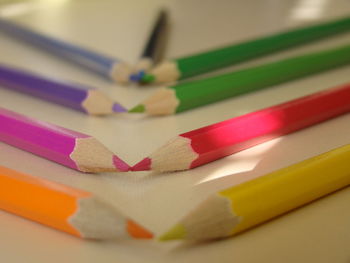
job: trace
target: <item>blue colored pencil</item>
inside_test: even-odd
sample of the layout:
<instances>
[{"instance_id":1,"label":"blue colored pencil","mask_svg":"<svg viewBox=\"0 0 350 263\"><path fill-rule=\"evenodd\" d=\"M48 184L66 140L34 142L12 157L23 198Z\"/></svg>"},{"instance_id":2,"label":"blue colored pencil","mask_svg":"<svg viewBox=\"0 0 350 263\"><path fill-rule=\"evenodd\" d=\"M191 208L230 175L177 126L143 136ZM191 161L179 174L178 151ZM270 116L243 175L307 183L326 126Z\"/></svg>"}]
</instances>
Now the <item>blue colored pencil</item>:
<instances>
[{"instance_id":1,"label":"blue colored pencil","mask_svg":"<svg viewBox=\"0 0 350 263\"><path fill-rule=\"evenodd\" d=\"M111 80L118 82L125 83L129 81L130 71L130 67L124 62L118 59L103 55L81 47L35 32L30 29L0 18L0 30L10 35L35 46L40 47L52 54L57 55L58 57L66 59L74 63L89 69Z\"/></svg>"},{"instance_id":2,"label":"blue colored pencil","mask_svg":"<svg viewBox=\"0 0 350 263\"><path fill-rule=\"evenodd\" d=\"M70 108L92 115L106 115L115 112L125 112L126 110L119 104L113 101L98 90L85 87L81 85L78 85L42 77L38 75L6 66L0 64L0 87L6 88L12 90L23 93Z\"/></svg>"}]
</instances>

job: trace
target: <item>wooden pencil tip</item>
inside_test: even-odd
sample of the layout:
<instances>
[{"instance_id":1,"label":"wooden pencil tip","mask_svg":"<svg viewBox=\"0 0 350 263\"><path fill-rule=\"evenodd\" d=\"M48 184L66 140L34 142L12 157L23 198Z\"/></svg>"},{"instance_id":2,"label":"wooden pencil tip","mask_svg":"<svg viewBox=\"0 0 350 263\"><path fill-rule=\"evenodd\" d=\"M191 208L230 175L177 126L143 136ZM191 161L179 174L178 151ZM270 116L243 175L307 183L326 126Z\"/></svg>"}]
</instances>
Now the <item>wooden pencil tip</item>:
<instances>
[{"instance_id":1,"label":"wooden pencil tip","mask_svg":"<svg viewBox=\"0 0 350 263\"><path fill-rule=\"evenodd\" d=\"M130 235L135 238L144 239L152 239L154 235L151 232L137 224L133 221L129 219L127 223L127 230Z\"/></svg>"},{"instance_id":2,"label":"wooden pencil tip","mask_svg":"<svg viewBox=\"0 0 350 263\"><path fill-rule=\"evenodd\" d=\"M113 158L113 162L114 166L118 169L118 171L122 172L126 172L130 170L130 166L127 164L122 160L118 157L114 155Z\"/></svg>"},{"instance_id":3,"label":"wooden pencil tip","mask_svg":"<svg viewBox=\"0 0 350 263\"><path fill-rule=\"evenodd\" d=\"M151 170L151 159L147 157L147 158L144 159L130 168L131 171L144 171Z\"/></svg>"},{"instance_id":4,"label":"wooden pencil tip","mask_svg":"<svg viewBox=\"0 0 350 263\"><path fill-rule=\"evenodd\" d=\"M141 104L138 105L133 108L127 111L130 113L144 113L145 111L145 106Z\"/></svg>"},{"instance_id":5,"label":"wooden pencil tip","mask_svg":"<svg viewBox=\"0 0 350 263\"><path fill-rule=\"evenodd\" d=\"M121 105L117 103L114 103L112 107L112 111L117 113L121 113L126 112L128 111Z\"/></svg>"},{"instance_id":6,"label":"wooden pencil tip","mask_svg":"<svg viewBox=\"0 0 350 263\"><path fill-rule=\"evenodd\" d=\"M145 75L145 71L142 70L142 71L137 72L133 74L131 74L129 78L131 82L141 82L144 75Z\"/></svg>"},{"instance_id":7,"label":"wooden pencil tip","mask_svg":"<svg viewBox=\"0 0 350 263\"><path fill-rule=\"evenodd\" d=\"M159 238L160 241L166 241L180 239L184 239L186 236L186 231L185 227L181 224L177 224L167 232L161 236Z\"/></svg>"},{"instance_id":8,"label":"wooden pencil tip","mask_svg":"<svg viewBox=\"0 0 350 263\"><path fill-rule=\"evenodd\" d=\"M144 74L141 79L141 82L144 83L150 83L155 81L155 76L152 74Z\"/></svg>"}]
</instances>

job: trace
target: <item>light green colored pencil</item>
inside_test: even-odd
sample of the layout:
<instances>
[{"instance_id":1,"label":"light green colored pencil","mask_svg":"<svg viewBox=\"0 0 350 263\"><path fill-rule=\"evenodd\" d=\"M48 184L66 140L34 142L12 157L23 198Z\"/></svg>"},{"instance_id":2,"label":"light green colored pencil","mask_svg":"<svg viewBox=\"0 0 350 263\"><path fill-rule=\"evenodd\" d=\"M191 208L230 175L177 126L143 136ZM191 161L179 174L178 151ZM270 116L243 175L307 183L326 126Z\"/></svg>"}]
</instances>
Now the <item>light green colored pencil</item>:
<instances>
[{"instance_id":1,"label":"light green colored pencil","mask_svg":"<svg viewBox=\"0 0 350 263\"><path fill-rule=\"evenodd\" d=\"M156 66L150 73L145 75L141 80L145 83L153 82L158 83L167 83L191 77L228 66L273 53L279 51L309 43L324 38L334 35L350 31L350 17L346 17L324 23L282 32L264 37L251 40L219 48L204 52L167 61Z\"/></svg>"},{"instance_id":2,"label":"light green colored pencil","mask_svg":"<svg viewBox=\"0 0 350 263\"><path fill-rule=\"evenodd\" d=\"M167 115L181 112L239 95L265 88L295 79L308 76L314 74L348 64L350 63L350 45L334 48L290 58L221 75L196 81L188 82L160 89L152 96L128 111L133 112L146 113L150 115Z\"/></svg>"}]
</instances>

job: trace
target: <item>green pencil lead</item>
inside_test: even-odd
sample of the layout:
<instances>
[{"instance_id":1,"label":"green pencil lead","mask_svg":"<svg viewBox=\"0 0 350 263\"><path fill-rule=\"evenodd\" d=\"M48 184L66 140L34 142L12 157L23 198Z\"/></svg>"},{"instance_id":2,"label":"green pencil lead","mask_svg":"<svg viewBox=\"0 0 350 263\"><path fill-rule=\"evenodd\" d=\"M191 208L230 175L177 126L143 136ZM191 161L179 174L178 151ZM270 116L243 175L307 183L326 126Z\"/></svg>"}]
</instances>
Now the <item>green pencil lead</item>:
<instances>
[{"instance_id":1,"label":"green pencil lead","mask_svg":"<svg viewBox=\"0 0 350 263\"><path fill-rule=\"evenodd\" d=\"M137 105L131 109L127 111L130 113L141 113L145 112L145 106L141 104Z\"/></svg>"},{"instance_id":2,"label":"green pencil lead","mask_svg":"<svg viewBox=\"0 0 350 263\"><path fill-rule=\"evenodd\" d=\"M155 76L151 74L147 74L143 75L141 79L141 83L150 83L155 81Z\"/></svg>"}]
</instances>

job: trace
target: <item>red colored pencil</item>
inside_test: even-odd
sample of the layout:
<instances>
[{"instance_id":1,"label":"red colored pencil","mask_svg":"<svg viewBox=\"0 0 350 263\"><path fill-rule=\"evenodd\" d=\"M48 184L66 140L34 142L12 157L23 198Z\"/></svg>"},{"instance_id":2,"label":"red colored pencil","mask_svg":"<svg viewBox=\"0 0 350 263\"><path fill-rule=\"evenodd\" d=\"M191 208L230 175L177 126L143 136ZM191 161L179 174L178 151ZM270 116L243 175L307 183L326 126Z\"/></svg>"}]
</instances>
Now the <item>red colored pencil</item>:
<instances>
[{"instance_id":1,"label":"red colored pencil","mask_svg":"<svg viewBox=\"0 0 350 263\"><path fill-rule=\"evenodd\" d=\"M157 150L155 152L132 167L133 171L152 170L163 172L168 171L186 170L197 167L267 141L308 127L349 112L350 110L350 83L343 86L319 92L284 103L247 114L185 133L179 135Z\"/></svg>"}]
</instances>

